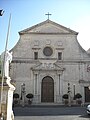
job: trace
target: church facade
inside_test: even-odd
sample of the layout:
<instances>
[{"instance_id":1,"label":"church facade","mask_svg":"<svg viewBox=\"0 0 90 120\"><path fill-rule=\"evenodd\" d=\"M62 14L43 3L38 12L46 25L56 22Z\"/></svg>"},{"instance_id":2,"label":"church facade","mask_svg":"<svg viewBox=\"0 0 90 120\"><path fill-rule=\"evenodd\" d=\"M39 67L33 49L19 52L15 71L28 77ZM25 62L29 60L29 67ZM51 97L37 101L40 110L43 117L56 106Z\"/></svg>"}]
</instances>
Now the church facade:
<instances>
[{"instance_id":1,"label":"church facade","mask_svg":"<svg viewBox=\"0 0 90 120\"><path fill-rule=\"evenodd\" d=\"M72 30L54 22L48 19L47 20L31 27L26 29L19 32L20 38L16 45L15 46L11 51L13 52L13 60L11 64L10 75L12 79L16 81L16 88L15 92L19 94L21 97L21 87L23 83L25 86L25 95L29 94L27 93L31 93L34 95L33 100L33 104L48 103L58 103L62 104L63 102L62 96L68 93L68 88L70 93L70 98L72 101L75 95L75 94L79 93L82 95L82 99L83 103L90 102L90 97L87 96L90 95L89 87L90 83L90 75L89 69L90 61L90 57L87 53L80 45L78 42L77 37L78 33Z\"/></svg>"}]
</instances>

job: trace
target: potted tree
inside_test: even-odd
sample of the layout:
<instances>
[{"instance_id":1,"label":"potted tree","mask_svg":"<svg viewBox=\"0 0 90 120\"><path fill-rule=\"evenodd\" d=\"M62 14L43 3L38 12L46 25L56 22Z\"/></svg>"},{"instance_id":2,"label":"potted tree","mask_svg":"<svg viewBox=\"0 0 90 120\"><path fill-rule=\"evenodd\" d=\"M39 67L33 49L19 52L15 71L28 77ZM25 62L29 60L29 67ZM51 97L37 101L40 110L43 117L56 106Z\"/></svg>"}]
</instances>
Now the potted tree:
<instances>
[{"instance_id":1,"label":"potted tree","mask_svg":"<svg viewBox=\"0 0 90 120\"><path fill-rule=\"evenodd\" d=\"M67 105L68 103L68 94L64 94L62 97L64 100L64 104Z\"/></svg>"},{"instance_id":2,"label":"potted tree","mask_svg":"<svg viewBox=\"0 0 90 120\"><path fill-rule=\"evenodd\" d=\"M33 94L32 93L28 93L26 96L28 99L28 104L31 104L32 102Z\"/></svg>"},{"instance_id":3,"label":"potted tree","mask_svg":"<svg viewBox=\"0 0 90 120\"><path fill-rule=\"evenodd\" d=\"M19 98L19 94L18 93L14 93L13 96L13 103L14 105L18 104Z\"/></svg>"},{"instance_id":4,"label":"potted tree","mask_svg":"<svg viewBox=\"0 0 90 120\"><path fill-rule=\"evenodd\" d=\"M82 101L82 99L81 101L82 95L79 93L76 94L74 99L76 100L76 103L81 105Z\"/></svg>"}]
</instances>

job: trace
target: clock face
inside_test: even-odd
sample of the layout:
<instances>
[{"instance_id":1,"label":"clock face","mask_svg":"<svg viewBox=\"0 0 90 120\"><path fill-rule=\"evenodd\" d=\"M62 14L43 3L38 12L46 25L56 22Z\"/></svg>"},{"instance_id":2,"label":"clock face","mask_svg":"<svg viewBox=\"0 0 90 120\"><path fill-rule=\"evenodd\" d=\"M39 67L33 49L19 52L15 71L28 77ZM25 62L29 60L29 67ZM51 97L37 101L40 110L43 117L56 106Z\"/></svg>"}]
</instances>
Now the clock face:
<instances>
[{"instance_id":1,"label":"clock face","mask_svg":"<svg viewBox=\"0 0 90 120\"><path fill-rule=\"evenodd\" d=\"M45 47L43 50L44 55L47 56L51 56L53 53L53 51L51 47Z\"/></svg>"}]
</instances>

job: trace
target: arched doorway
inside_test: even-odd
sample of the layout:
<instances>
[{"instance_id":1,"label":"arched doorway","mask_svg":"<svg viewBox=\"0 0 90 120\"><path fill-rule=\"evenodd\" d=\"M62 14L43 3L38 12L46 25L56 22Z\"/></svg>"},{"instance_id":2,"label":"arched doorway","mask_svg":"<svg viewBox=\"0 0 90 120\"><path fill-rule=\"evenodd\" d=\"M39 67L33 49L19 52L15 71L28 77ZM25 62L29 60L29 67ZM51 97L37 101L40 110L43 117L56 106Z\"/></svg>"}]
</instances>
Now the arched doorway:
<instances>
[{"instance_id":1,"label":"arched doorway","mask_svg":"<svg viewBox=\"0 0 90 120\"><path fill-rule=\"evenodd\" d=\"M53 77L47 76L42 79L41 92L41 102L54 102L54 80L51 78Z\"/></svg>"},{"instance_id":2,"label":"arched doorway","mask_svg":"<svg viewBox=\"0 0 90 120\"><path fill-rule=\"evenodd\" d=\"M85 102L90 102L90 91L88 87L84 87L85 95Z\"/></svg>"}]
</instances>

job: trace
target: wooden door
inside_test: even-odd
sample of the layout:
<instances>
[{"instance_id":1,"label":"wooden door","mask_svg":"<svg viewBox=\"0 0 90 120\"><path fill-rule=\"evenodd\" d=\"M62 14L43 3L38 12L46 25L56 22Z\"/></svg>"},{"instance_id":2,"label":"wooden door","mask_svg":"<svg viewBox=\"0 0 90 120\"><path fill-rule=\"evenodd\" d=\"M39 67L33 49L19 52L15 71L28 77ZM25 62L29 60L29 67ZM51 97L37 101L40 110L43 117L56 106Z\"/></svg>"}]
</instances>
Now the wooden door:
<instances>
[{"instance_id":1,"label":"wooden door","mask_svg":"<svg viewBox=\"0 0 90 120\"><path fill-rule=\"evenodd\" d=\"M45 76L47 77L44 77L42 81L41 94L41 102L54 102L54 83L53 79L49 76Z\"/></svg>"},{"instance_id":2,"label":"wooden door","mask_svg":"<svg viewBox=\"0 0 90 120\"><path fill-rule=\"evenodd\" d=\"M90 102L90 91L88 87L86 87L84 88L85 94L85 102Z\"/></svg>"}]
</instances>

